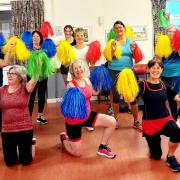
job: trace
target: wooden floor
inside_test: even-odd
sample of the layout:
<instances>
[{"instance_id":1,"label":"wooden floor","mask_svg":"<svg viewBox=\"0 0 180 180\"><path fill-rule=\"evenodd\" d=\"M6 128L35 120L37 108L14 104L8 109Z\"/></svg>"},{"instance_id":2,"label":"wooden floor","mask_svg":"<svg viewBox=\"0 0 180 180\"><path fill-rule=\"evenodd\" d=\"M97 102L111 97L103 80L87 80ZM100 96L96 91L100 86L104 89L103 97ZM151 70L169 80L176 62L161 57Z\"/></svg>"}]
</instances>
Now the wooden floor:
<instances>
[{"instance_id":1,"label":"wooden floor","mask_svg":"<svg viewBox=\"0 0 180 180\"><path fill-rule=\"evenodd\" d=\"M93 132L89 132L84 129L83 132L83 154L81 158L75 158L70 156L61 150L59 138L59 133L65 129L64 125L63 118L59 112L58 104L48 104L45 108L45 113L49 123L46 125L38 125L34 120L34 135L37 139L36 156L32 164L28 166L24 167L20 165L10 168L6 167L3 161L2 148L0 144L0 180L74 180L122 180L144 180L142 179L151 180L180 180L180 173L175 173L171 172L164 162L166 157L167 149L167 138L162 139L163 153L162 160L156 161L149 158L147 146L145 140L139 132L132 128L132 119L131 115L124 113L121 114L120 128L116 130L110 142L110 146L117 154L117 158L113 160L98 156L96 153L102 134L102 129L97 129ZM92 105L92 109L106 114L107 106L106 102L101 102L101 104L93 103ZM180 160L180 147L176 153L178 160ZM34 119L37 110L36 106L33 118Z\"/></svg>"}]
</instances>

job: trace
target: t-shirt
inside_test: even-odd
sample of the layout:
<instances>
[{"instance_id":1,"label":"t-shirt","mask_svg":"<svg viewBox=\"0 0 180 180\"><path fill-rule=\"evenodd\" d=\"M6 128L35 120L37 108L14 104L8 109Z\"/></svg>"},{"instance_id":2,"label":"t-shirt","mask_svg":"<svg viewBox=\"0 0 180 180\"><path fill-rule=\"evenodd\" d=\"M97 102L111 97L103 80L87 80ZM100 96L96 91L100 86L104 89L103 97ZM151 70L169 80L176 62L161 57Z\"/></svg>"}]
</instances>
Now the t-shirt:
<instances>
[{"instance_id":1,"label":"t-shirt","mask_svg":"<svg viewBox=\"0 0 180 180\"><path fill-rule=\"evenodd\" d=\"M8 86L6 85L2 87L0 87L0 107L2 110L2 132L18 132L27 130L31 130L33 128L32 124L32 120L29 113L28 104L30 95L31 94L27 92L25 84L22 84L20 88L16 91L12 93L9 93L8 90Z\"/></svg>"}]
</instances>

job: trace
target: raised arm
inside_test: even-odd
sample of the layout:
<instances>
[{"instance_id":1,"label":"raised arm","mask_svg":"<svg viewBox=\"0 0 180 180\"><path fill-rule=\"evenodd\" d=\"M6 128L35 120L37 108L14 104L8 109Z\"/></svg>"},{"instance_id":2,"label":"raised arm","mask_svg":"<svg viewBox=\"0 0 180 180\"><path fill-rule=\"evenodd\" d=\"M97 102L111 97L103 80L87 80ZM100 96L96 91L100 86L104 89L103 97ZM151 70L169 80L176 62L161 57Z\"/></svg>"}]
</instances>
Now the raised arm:
<instances>
[{"instance_id":1,"label":"raised arm","mask_svg":"<svg viewBox=\"0 0 180 180\"><path fill-rule=\"evenodd\" d=\"M15 45L15 42L12 42L9 46L7 51L6 52L4 59L5 60L0 59L0 67L4 67L8 65L9 65L10 61L10 53L12 49Z\"/></svg>"},{"instance_id":2,"label":"raised arm","mask_svg":"<svg viewBox=\"0 0 180 180\"><path fill-rule=\"evenodd\" d=\"M26 90L30 93L33 91L37 83L38 82L32 79L31 80L27 82L26 86Z\"/></svg>"}]
</instances>

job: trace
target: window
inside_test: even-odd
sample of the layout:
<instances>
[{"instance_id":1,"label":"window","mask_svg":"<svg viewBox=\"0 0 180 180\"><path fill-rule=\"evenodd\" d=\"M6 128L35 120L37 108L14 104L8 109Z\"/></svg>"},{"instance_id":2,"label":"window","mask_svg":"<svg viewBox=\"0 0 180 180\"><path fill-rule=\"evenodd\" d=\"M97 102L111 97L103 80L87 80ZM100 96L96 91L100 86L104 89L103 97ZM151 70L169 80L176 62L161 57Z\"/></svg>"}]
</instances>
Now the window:
<instances>
[{"instance_id":1,"label":"window","mask_svg":"<svg viewBox=\"0 0 180 180\"><path fill-rule=\"evenodd\" d=\"M0 3L0 32L2 32L6 40L9 36L13 35L12 34L12 30L11 17L11 8L10 4L4 4Z\"/></svg>"},{"instance_id":2,"label":"window","mask_svg":"<svg viewBox=\"0 0 180 180\"><path fill-rule=\"evenodd\" d=\"M170 24L174 24L176 26L180 28L180 0L167 0L166 5L166 10L170 15Z\"/></svg>"}]
</instances>

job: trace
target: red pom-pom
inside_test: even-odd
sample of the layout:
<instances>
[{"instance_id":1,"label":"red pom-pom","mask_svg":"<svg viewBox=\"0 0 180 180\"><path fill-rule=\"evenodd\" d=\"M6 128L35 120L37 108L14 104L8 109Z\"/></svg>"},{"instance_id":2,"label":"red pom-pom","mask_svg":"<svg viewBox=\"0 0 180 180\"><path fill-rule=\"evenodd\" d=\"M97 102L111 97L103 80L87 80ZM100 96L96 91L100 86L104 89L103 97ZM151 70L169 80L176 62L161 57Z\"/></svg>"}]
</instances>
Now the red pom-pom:
<instances>
[{"instance_id":1,"label":"red pom-pom","mask_svg":"<svg viewBox=\"0 0 180 180\"><path fill-rule=\"evenodd\" d=\"M180 29L176 29L176 30L173 37L172 42L172 46L176 51L180 51Z\"/></svg>"},{"instance_id":2,"label":"red pom-pom","mask_svg":"<svg viewBox=\"0 0 180 180\"><path fill-rule=\"evenodd\" d=\"M93 41L93 42L89 44L89 48L87 53L86 56L86 60L92 65L93 65L100 59L101 55L101 49L100 42L98 41Z\"/></svg>"},{"instance_id":3,"label":"red pom-pom","mask_svg":"<svg viewBox=\"0 0 180 180\"><path fill-rule=\"evenodd\" d=\"M49 34L51 36L55 35L54 34L53 30L49 22L48 21L44 21L46 22L43 22L41 26L40 31L42 33L43 39L44 39L48 38Z\"/></svg>"},{"instance_id":4,"label":"red pom-pom","mask_svg":"<svg viewBox=\"0 0 180 180\"><path fill-rule=\"evenodd\" d=\"M135 64L139 62L143 59L143 56L141 51L137 44L136 43L135 48L133 52L133 59L135 60Z\"/></svg>"}]
</instances>

